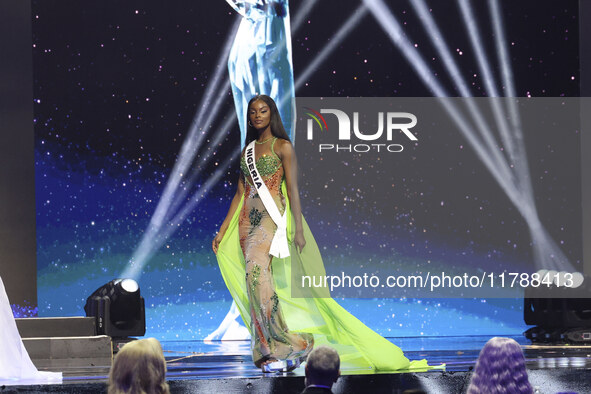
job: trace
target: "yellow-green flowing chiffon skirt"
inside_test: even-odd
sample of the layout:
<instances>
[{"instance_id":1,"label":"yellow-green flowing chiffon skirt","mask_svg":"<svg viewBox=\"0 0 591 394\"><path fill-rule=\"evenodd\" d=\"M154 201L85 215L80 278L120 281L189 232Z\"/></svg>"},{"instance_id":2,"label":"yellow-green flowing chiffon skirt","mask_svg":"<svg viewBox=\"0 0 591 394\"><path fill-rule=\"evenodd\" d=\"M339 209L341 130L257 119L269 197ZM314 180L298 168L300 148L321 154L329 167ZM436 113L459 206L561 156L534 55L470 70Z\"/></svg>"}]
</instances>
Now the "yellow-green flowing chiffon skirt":
<instances>
[{"instance_id":1,"label":"yellow-green flowing chiffon skirt","mask_svg":"<svg viewBox=\"0 0 591 394\"><path fill-rule=\"evenodd\" d=\"M274 257L272 262L273 276L282 312L290 331L310 333L314 335L315 345L327 345L336 349L341 357L341 369L355 369L361 372L418 371L431 369L426 360L410 361L405 357L401 349L372 330L330 298L327 289L317 290L317 297L292 297L292 275L325 275L324 265L317 245L305 220L303 225L306 244L301 253L297 251L293 243L294 226L288 200L286 197L286 209L288 213L288 238L290 246L290 257L281 259ZM239 243L238 220L244 200L244 195L219 246L217 258L223 278L239 310L246 327L251 330L251 323L249 303L246 286L244 256ZM287 196L284 181L282 187L283 195ZM294 287L294 294L299 292Z\"/></svg>"}]
</instances>

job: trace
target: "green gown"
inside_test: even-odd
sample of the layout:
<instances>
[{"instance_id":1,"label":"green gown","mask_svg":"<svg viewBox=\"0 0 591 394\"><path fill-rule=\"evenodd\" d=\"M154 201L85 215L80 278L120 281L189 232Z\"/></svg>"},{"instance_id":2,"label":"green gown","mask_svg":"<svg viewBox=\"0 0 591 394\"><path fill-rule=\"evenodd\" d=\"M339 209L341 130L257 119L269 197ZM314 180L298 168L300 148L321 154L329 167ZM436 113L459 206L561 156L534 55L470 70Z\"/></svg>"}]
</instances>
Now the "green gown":
<instances>
[{"instance_id":1,"label":"green gown","mask_svg":"<svg viewBox=\"0 0 591 394\"><path fill-rule=\"evenodd\" d=\"M267 213L255 189L252 185L243 159L241 165L245 178L245 192L224 236L219 245L217 260L225 282L251 335L251 347L253 360L257 366L266 359L288 359L305 358L314 345L327 345L336 349L341 357L342 369L358 369L367 373L410 370L415 371L430 369L426 360L409 361L398 347L372 330L343 308L330 297L327 289L316 289L316 296L311 298L310 293L303 294L292 283L292 275L295 283L303 275L325 275L325 270L318 247L305 220L302 218L303 227L306 244L300 254L292 242L296 227L291 214L281 162L273 150L274 140L269 154L261 155L257 160L257 168L282 214L287 209L287 228L290 256L286 258L271 257L268 253L276 226ZM307 297L298 297L293 295L307 295Z\"/></svg>"}]
</instances>

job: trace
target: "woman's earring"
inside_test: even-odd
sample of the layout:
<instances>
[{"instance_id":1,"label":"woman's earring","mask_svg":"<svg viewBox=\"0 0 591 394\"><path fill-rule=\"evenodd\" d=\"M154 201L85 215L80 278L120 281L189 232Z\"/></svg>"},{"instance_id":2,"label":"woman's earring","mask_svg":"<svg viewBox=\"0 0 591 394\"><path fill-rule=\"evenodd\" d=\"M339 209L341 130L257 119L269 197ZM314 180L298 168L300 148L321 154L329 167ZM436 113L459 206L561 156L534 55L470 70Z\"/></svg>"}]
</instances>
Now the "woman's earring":
<instances>
[{"instance_id":1,"label":"woman's earring","mask_svg":"<svg viewBox=\"0 0 591 394\"><path fill-rule=\"evenodd\" d=\"M251 128L252 126L253 128L253 126L250 120L249 119L248 124Z\"/></svg>"}]
</instances>

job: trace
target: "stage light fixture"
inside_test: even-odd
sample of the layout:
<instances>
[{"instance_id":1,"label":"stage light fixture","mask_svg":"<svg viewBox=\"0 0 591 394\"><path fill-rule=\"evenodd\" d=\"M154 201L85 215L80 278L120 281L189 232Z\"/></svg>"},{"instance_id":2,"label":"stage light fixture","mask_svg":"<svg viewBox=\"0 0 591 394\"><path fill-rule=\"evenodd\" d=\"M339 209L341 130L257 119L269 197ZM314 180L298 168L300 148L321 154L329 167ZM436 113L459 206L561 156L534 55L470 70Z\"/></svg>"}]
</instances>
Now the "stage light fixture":
<instances>
[{"instance_id":1,"label":"stage light fixture","mask_svg":"<svg viewBox=\"0 0 591 394\"><path fill-rule=\"evenodd\" d=\"M144 299L141 295L138 283L132 279L114 279L94 291L88 298L84 307L87 317L95 317L96 321L96 330L98 335L107 335L116 338L120 338L132 336L143 336L146 330L145 319L145 306Z\"/></svg>"},{"instance_id":2,"label":"stage light fixture","mask_svg":"<svg viewBox=\"0 0 591 394\"><path fill-rule=\"evenodd\" d=\"M551 343L560 342L583 343L591 343L591 300L587 296L591 290L590 280L579 273L571 273L541 270L537 273L546 275L550 278L554 278L554 282L549 286L543 285L536 288L529 287L525 289L524 302L524 320L527 325L536 325L528 330L523 334L533 342L542 342ZM548 292L552 292L555 298L547 298Z\"/></svg>"}]
</instances>

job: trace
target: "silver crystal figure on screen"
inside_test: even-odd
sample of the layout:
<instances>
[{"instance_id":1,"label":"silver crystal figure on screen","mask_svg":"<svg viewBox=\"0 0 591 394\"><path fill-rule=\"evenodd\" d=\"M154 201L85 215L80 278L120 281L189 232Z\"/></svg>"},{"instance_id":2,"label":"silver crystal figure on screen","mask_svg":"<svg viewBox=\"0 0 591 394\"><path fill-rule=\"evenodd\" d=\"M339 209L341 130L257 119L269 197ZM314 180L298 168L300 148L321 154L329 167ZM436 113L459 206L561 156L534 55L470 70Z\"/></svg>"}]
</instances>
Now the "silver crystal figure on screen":
<instances>
[{"instance_id":1,"label":"silver crystal figure on screen","mask_svg":"<svg viewBox=\"0 0 591 394\"><path fill-rule=\"evenodd\" d=\"M244 144L246 132L246 114L248 102L253 95L260 94L266 94L272 97L276 102L286 130L292 141L294 141L295 120L294 87L289 10L287 0L272 1L266 0L226 0L243 17L235 38L229 55L228 64L229 73L235 105L241 133L241 140Z\"/></svg>"}]
</instances>

